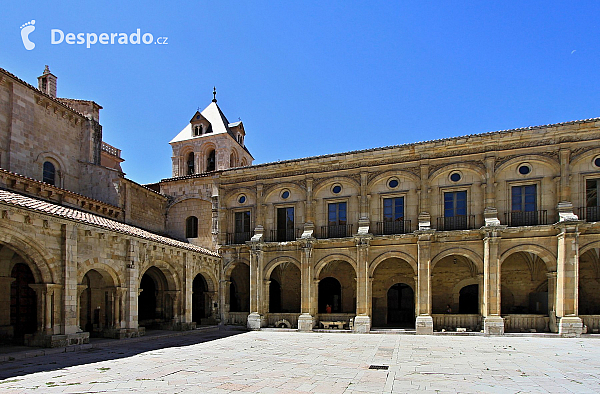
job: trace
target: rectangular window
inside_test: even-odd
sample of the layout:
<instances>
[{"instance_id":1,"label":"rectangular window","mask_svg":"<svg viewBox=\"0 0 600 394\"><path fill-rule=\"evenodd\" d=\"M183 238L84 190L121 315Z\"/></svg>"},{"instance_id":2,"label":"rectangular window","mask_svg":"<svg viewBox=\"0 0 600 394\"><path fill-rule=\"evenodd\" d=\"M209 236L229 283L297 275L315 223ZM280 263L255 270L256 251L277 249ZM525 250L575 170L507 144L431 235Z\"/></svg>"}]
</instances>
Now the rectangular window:
<instances>
[{"instance_id":1,"label":"rectangular window","mask_svg":"<svg viewBox=\"0 0 600 394\"><path fill-rule=\"evenodd\" d=\"M338 203L332 203L328 204L328 237L345 237L346 233L347 215L346 216L347 203L343 202Z\"/></svg>"},{"instance_id":2,"label":"rectangular window","mask_svg":"<svg viewBox=\"0 0 600 394\"><path fill-rule=\"evenodd\" d=\"M385 198L383 201L383 234L399 234L404 233L404 197L397 197L395 198Z\"/></svg>"},{"instance_id":3,"label":"rectangular window","mask_svg":"<svg viewBox=\"0 0 600 394\"><path fill-rule=\"evenodd\" d=\"M538 225L537 200L537 185L523 185L521 186L512 186L511 191L511 216L510 225L513 226L534 225Z\"/></svg>"},{"instance_id":4,"label":"rectangular window","mask_svg":"<svg viewBox=\"0 0 600 394\"><path fill-rule=\"evenodd\" d=\"M277 208L277 242L281 242L290 241L295 239L294 218L294 207L288 207L284 208Z\"/></svg>"},{"instance_id":5,"label":"rectangular window","mask_svg":"<svg viewBox=\"0 0 600 394\"><path fill-rule=\"evenodd\" d=\"M600 221L600 179L587 179L586 182L586 198L585 221Z\"/></svg>"},{"instance_id":6,"label":"rectangular window","mask_svg":"<svg viewBox=\"0 0 600 394\"><path fill-rule=\"evenodd\" d=\"M235 234L235 243L243 243L250 240L250 211L244 211L240 212L235 212L235 222L234 226Z\"/></svg>"},{"instance_id":7,"label":"rectangular window","mask_svg":"<svg viewBox=\"0 0 600 394\"><path fill-rule=\"evenodd\" d=\"M443 230L454 230L467 229L467 191L456 191L452 192L444 192L444 215Z\"/></svg>"}]
</instances>

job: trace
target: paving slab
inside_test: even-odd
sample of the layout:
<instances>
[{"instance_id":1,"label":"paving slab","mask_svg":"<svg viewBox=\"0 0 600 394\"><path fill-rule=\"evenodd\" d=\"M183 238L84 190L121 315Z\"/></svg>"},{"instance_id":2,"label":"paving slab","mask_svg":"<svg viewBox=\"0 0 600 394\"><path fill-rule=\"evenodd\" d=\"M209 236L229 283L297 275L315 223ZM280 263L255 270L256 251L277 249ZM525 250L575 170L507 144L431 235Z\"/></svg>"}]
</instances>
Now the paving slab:
<instances>
[{"instance_id":1,"label":"paving slab","mask_svg":"<svg viewBox=\"0 0 600 394\"><path fill-rule=\"evenodd\" d=\"M394 393L407 392L473 393L556 392L575 393L600 391L600 341L596 338L437 336L335 333L309 333L274 331L235 332L223 330L212 330L180 336L157 337L149 341L123 341L121 346L92 347L73 352L54 353L0 363L0 392L23 393L199 393ZM388 369L369 369L370 365L384 366Z\"/></svg>"}]
</instances>

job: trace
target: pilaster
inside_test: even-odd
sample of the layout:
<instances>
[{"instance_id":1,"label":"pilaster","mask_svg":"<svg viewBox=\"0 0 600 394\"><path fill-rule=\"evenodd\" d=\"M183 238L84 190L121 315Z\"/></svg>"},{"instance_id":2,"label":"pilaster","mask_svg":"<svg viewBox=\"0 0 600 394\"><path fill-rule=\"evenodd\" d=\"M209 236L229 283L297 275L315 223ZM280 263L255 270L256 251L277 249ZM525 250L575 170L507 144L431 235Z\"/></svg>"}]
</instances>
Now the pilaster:
<instances>
[{"instance_id":1,"label":"pilaster","mask_svg":"<svg viewBox=\"0 0 600 394\"><path fill-rule=\"evenodd\" d=\"M139 289L139 268L138 255L137 251L138 247L136 240L130 239L127 243L127 259L126 278L128 291L126 296L124 312L125 328L135 330L137 330L139 326L138 321L138 297L140 292Z\"/></svg>"},{"instance_id":2,"label":"pilaster","mask_svg":"<svg viewBox=\"0 0 600 394\"><path fill-rule=\"evenodd\" d=\"M313 281L312 264L313 242L309 239L304 242L301 253L301 314L298 321L298 330L303 331L311 331L314 325L313 305L312 294Z\"/></svg>"},{"instance_id":3,"label":"pilaster","mask_svg":"<svg viewBox=\"0 0 600 394\"><path fill-rule=\"evenodd\" d=\"M371 323L371 319L369 315L370 305L370 301L368 296L370 292L370 282L368 272L368 258L370 241L372 237L369 235L360 235L355 237L355 241L357 249L357 300L356 313L357 315L354 320L354 332L365 333L370 331Z\"/></svg>"},{"instance_id":4,"label":"pilaster","mask_svg":"<svg viewBox=\"0 0 600 394\"><path fill-rule=\"evenodd\" d=\"M417 334L433 334L433 320L431 316L431 302L432 298L431 289L431 244L433 239L434 231L429 231L419 232L417 244L418 244L418 280L416 303L416 309L417 315L415 325Z\"/></svg>"},{"instance_id":5,"label":"pilaster","mask_svg":"<svg viewBox=\"0 0 600 394\"><path fill-rule=\"evenodd\" d=\"M80 331L79 324L77 320L78 310L78 294L77 271L77 260L78 252L77 248L78 236L78 230L76 225L68 224L62 225L63 251L63 282L64 286L63 291L63 317L61 333L66 334L76 333Z\"/></svg>"},{"instance_id":6,"label":"pilaster","mask_svg":"<svg viewBox=\"0 0 600 394\"><path fill-rule=\"evenodd\" d=\"M262 315L264 314L261 301L262 300L263 278L262 272L263 262L263 252L259 242L250 242L251 246L250 255L250 313L248 317L247 326L250 329L257 330L261 328Z\"/></svg>"},{"instance_id":7,"label":"pilaster","mask_svg":"<svg viewBox=\"0 0 600 394\"><path fill-rule=\"evenodd\" d=\"M556 293L556 315L559 319L559 334L562 336L580 336L583 328L582 322L578 316L578 283L579 263L578 226L577 222L562 222L557 225L559 232L557 236L558 243L557 266Z\"/></svg>"}]
</instances>

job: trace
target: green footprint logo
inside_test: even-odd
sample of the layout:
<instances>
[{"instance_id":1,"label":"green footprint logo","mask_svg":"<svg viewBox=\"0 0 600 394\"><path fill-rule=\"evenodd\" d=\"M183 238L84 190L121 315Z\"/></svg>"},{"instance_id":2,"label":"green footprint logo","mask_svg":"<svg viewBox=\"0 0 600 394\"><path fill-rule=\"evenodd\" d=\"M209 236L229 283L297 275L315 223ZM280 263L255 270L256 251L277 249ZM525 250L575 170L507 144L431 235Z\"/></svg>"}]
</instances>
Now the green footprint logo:
<instances>
[{"instance_id":1,"label":"green footprint logo","mask_svg":"<svg viewBox=\"0 0 600 394\"><path fill-rule=\"evenodd\" d=\"M29 34L33 32L35 29L35 20L31 20L31 21L24 24L20 27L21 29L21 36L25 49L30 50L34 49L36 44L32 42L29 38Z\"/></svg>"}]
</instances>

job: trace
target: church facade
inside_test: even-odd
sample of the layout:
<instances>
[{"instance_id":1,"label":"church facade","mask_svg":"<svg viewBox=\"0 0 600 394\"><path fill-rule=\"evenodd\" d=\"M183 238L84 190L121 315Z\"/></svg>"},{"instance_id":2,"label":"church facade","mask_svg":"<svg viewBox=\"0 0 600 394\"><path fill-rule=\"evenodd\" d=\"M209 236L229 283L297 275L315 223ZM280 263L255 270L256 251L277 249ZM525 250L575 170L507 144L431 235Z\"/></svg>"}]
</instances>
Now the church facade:
<instances>
[{"instance_id":1,"label":"church facade","mask_svg":"<svg viewBox=\"0 0 600 394\"><path fill-rule=\"evenodd\" d=\"M238 324L250 328L285 327L303 330L337 327L361 332L389 328L412 330L424 335L439 331L479 331L495 335L507 332L555 332L567 337L600 330L600 118L255 165L245 144L246 132L242 122L229 122L215 99L202 111L197 111L172 141L172 177L144 187L126 178L121 170L121 151L103 142L98 103L56 97L57 79L47 68L35 87L0 69L0 211L0 297L12 306L0 312L0 337L48 346L85 342L90 335L121 337L142 335L145 328L189 329L199 324Z\"/></svg>"}]
</instances>

